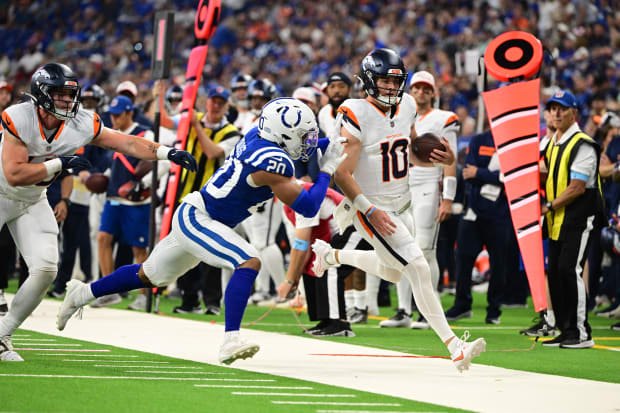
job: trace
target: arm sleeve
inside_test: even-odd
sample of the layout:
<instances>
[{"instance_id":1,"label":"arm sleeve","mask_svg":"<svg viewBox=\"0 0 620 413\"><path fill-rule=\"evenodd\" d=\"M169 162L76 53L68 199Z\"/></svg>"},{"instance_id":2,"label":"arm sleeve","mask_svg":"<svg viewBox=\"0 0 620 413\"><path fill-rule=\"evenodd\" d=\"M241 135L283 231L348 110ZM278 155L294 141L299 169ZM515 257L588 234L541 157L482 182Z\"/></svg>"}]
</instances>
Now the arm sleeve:
<instances>
[{"instance_id":1,"label":"arm sleeve","mask_svg":"<svg viewBox=\"0 0 620 413\"><path fill-rule=\"evenodd\" d=\"M307 191L304 188L290 207L296 212L307 218L311 218L317 214L324 198L330 181L330 177L328 174L321 172L318 176L314 185Z\"/></svg>"}]
</instances>

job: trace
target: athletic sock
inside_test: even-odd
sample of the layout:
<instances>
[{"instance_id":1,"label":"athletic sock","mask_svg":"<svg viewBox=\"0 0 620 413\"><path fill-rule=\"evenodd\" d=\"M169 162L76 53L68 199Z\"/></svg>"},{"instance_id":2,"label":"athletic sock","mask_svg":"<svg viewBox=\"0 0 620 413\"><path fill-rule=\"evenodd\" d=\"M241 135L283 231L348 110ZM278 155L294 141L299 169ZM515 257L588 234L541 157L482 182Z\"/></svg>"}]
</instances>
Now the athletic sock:
<instances>
[{"instance_id":1,"label":"athletic sock","mask_svg":"<svg viewBox=\"0 0 620 413\"><path fill-rule=\"evenodd\" d=\"M134 264L120 267L117 270L93 283L90 286L93 296L97 298L103 296L115 293L125 292L146 287L146 286L139 277L138 274L141 264Z\"/></svg>"},{"instance_id":2,"label":"athletic sock","mask_svg":"<svg viewBox=\"0 0 620 413\"><path fill-rule=\"evenodd\" d=\"M366 305L369 315L379 315L378 296L381 280L378 276L370 273L366 273L366 287L365 291L366 301Z\"/></svg>"},{"instance_id":3,"label":"athletic sock","mask_svg":"<svg viewBox=\"0 0 620 413\"><path fill-rule=\"evenodd\" d=\"M366 291L364 290L352 290L353 292L353 306L359 309L365 309L366 307Z\"/></svg>"},{"instance_id":4,"label":"athletic sock","mask_svg":"<svg viewBox=\"0 0 620 413\"><path fill-rule=\"evenodd\" d=\"M239 330L245 309L251 292L252 286L259 272L250 268L240 267L234 271L225 292L225 330L226 332Z\"/></svg>"},{"instance_id":5,"label":"athletic sock","mask_svg":"<svg viewBox=\"0 0 620 413\"><path fill-rule=\"evenodd\" d=\"M357 291L352 289L350 290L345 290L344 293L345 304L345 308L351 308L355 306L355 291Z\"/></svg>"},{"instance_id":6,"label":"athletic sock","mask_svg":"<svg viewBox=\"0 0 620 413\"><path fill-rule=\"evenodd\" d=\"M404 310L407 314L411 316L412 312L412 289L410 281L407 277L403 277L396 285L398 300L398 307Z\"/></svg>"}]
</instances>

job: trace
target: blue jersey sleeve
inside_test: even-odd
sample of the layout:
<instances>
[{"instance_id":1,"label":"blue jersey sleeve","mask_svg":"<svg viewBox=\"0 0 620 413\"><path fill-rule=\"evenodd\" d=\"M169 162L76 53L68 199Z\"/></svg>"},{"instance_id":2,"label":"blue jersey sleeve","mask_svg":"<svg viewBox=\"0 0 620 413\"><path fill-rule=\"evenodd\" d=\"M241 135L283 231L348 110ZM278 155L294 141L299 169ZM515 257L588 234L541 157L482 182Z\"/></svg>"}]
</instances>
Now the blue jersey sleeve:
<instances>
[{"instance_id":1,"label":"blue jersey sleeve","mask_svg":"<svg viewBox=\"0 0 620 413\"><path fill-rule=\"evenodd\" d=\"M243 163L256 169L279 174L288 177L294 177L295 169L292 158L283 150L272 142L260 138L257 134L257 130L255 127L245 136L243 144L238 143L235 152L239 149L238 157Z\"/></svg>"}]
</instances>

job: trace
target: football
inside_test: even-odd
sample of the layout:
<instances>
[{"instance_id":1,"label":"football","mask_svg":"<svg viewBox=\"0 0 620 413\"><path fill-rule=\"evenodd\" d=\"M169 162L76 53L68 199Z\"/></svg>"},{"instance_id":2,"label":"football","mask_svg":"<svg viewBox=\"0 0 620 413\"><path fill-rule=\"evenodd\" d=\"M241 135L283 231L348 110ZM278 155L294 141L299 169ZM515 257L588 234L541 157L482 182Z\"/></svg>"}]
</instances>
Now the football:
<instances>
[{"instance_id":1,"label":"football","mask_svg":"<svg viewBox=\"0 0 620 413\"><path fill-rule=\"evenodd\" d=\"M446 150L445 146L441 142L439 138L435 135L431 133L424 133L413 140L412 147L412 151L415 156L421 161L426 162L432 162L430 159L430 155L434 149L438 149L442 151Z\"/></svg>"},{"instance_id":2,"label":"football","mask_svg":"<svg viewBox=\"0 0 620 413\"><path fill-rule=\"evenodd\" d=\"M141 184L131 181L120 186L118 190L118 195L121 197L131 201L136 202L142 201L150 197L151 193L150 188L143 188Z\"/></svg>"},{"instance_id":3,"label":"football","mask_svg":"<svg viewBox=\"0 0 620 413\"><path fill-rule=\"evenodd\" d=\"M86 187L90 192L98 194L105 192L107 188L109 180L108 176L100 173L94 173L89 176L84 183Z\"/></svg>"}]
</instances>

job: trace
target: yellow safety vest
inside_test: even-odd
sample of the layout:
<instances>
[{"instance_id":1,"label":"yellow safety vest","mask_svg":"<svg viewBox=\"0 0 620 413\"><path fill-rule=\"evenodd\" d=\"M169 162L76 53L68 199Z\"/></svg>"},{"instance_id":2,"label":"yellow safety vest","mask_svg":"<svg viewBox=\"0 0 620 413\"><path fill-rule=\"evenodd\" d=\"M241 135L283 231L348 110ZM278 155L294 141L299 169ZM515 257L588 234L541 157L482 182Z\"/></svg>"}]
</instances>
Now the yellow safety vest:
<instances>
[{"instance_id":1,"label":"yellow safety vest","mask_svg":"<svg viewBox=\"0 0 620 413\"><path fill-rule=\"evenodd\" d=\"M597 146L596 142L583 132L579 131L574 134L564 143L557 145L550 141L545 151L545 159L548 169L548 176L545 189L547 201L551 202L566 190L570 182L570 167L580 145L584 143ZM578 231L586 217L597 211L598 203L597 197L601 196L600 181L598 174L598 161L597 168L598 189L586 189L586 193L569 205L555 209L546 216L547 227L549 238L557 241L563 233L571 229Z\"/></svg>"}]
</instances>

